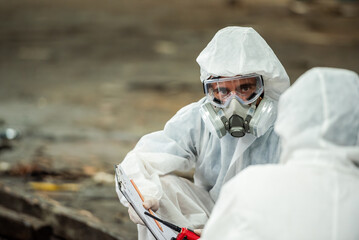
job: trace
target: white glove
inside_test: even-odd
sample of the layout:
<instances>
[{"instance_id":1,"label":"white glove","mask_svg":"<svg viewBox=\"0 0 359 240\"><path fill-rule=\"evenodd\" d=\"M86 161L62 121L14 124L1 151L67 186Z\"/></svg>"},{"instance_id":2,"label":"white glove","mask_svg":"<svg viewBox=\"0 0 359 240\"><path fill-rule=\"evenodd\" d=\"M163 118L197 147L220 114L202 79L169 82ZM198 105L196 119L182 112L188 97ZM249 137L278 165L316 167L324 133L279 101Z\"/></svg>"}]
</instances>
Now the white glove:
<instances>
[{"instance_id":1,"label":"white glove","mask_svg":"<svg viewBox=\"0 0 359 240\"><path fill-rule=\"evenodd\" d=\"M199 236L201 236L202 230L204 229L195 229L193 230L194 232L195 233Z\"/></svg>"},{"instance_id":2,"label":"white glove","mask_svg":"<svg viewBox=\"0 0 359 240\"><path fill-rule=\"evenodd\" d=\"M144 208L148 210L150 209L154 211L157 211L159 207L159 202L157 199L153 198L146 198L144 202L143 203ZM140 218L132 207L133 206L129 206L128 210L129 216L132 222L136 223L134 224L139 224L144 225L143 221Z\"/></svg>"},{"instance_id":3,"label":"white glove","mask_svg":"<svg viewBox=\"0 0 359 240\"><path fill-rule=\"evenodd\" d=\"M149 198L145 198L145 201L143 203L144 208L148 210L150 209L156 212L158 210L159 206L159 201L157 199L148 197Z\"/></svg>"},{"instance_id":4,"label":"white glove","mask_svg":"<svg viewBox=\"0 0 359 240\"><path fill-rule=\"evenodd\" d=\"M143 221L140 218L135 211L131 205L128 208L128 213L131 220L133 222L136 224L139 224L144 225Z\"/></svg>"}]
</instances>

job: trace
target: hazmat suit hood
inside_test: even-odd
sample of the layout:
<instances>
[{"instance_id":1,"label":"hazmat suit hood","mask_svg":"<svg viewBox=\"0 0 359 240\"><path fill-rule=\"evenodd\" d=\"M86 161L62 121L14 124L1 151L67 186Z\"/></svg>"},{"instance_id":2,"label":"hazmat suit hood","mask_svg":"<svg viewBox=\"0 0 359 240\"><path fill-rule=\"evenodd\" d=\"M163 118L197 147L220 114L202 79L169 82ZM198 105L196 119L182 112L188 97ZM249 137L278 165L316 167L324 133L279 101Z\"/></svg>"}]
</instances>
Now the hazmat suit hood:
<instances>
[{"instance_id":1,"label":"hazmat suit hood","mask_svg":"<svg viewBox=\"0 0 359 240\"><path fill-rule=\"evenodd\" d=\"M256 73L262 75L264 83L264 95L277 101L280 95L289 85L289 78L284 68L272 50L262 37L252 28L248 27L227 27L218 31L206 47L197 58L201 73L200 79L203 82L211 76L228 76L243 75L252 73Z\"/></svg>"},{"instance_id":2,"label":"hazmat suit hood","mask_svg":"<svg viewBox=\"0 0 359 240\"><path fill-rule=\"evenodd\" d=\"M275 124L275 131L280 137L281 141L282 153L280 161L284 163L294 155L304 151L314 151L316 155L323 153L331 155L339 156L339 158L333 158L359 163L359 107L358 103L359 89L359 79L356 73L348 70L332 68L313 68L302 75L281 97L279 103L277 121Z\"/></svg>"}]
</instances>

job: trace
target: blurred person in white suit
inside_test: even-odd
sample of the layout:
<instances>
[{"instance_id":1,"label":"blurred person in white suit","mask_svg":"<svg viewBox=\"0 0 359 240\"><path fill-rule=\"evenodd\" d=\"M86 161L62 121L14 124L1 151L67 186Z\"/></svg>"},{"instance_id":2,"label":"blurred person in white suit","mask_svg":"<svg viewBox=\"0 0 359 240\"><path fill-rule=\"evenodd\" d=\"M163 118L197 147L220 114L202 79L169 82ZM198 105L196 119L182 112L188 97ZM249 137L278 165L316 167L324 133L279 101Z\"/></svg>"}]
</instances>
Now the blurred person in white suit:
<instances>
[{"instance_id":1,"label":"blurred person in white suit","mask_svg":"<svg viewBox=\"0 0 359 240\"><path fill-rule=\"evenodd\" d=\"M204 229L201 239L206 240L216 240L221 239L232 240L236 239L297 240L311 239L316 240L359 240L359 100L359 79L356 73L348 70L332 68L314 68L304 74L279 98L278 115L275 125L275 130L280 137L282 151L279 164L274 165L250 166L226 183L222 189L211 216Z\"/></svg>"}]
</instances>

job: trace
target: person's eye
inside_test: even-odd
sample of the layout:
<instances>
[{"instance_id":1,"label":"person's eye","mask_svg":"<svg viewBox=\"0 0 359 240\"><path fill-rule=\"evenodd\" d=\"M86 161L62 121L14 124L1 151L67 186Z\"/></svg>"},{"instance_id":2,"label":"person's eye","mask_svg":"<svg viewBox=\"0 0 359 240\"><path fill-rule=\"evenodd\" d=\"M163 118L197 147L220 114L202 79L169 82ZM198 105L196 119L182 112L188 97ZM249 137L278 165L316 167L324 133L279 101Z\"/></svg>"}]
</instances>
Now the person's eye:
<instances>
[{"instance_id":1,"label":"person's eye","mask_svg":"<svg viewBox=\"0 0 359 240\"><path fill-rule=\"evenodd\" d=\"M223 95L227 95L229 91L227 88L218 88L217 90L219 94Z\"/></svg>"},{"instance_id":2,"label":"person's eye","mask_svg":"<svg viewBox=\"0 0 359 240\"><path fill-rule=\"evenodd\" d=\"M251 84L243 84L245 85L241 85L239 88L239 92L244 93L245 93L254 89L255 85Z\"/></svg>"}]
</instances>

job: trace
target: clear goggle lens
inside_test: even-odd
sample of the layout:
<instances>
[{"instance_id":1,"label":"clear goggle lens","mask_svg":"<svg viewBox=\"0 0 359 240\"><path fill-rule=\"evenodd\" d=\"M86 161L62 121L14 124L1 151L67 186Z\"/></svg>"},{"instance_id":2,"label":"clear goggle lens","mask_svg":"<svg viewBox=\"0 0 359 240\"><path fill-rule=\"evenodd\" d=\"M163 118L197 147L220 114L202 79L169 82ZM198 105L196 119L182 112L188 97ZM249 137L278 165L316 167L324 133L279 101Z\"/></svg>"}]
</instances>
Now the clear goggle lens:
<instances>
[{"instance_id":1,"label":"clear goggle lens","mask_svg":"<svg viewBox=\"0 0 359 240\"><path fill-rule=\"evenodd\" d=\"M204 89L208 100L216 106L221 107L226 107L233 98L235 98L243 104L247 105L252 103L257 100L259 96L263 93L263 81L261 75L255 74L250 74L245 76L225 77L218 77L209 79L204 82Z\"/></svg>"}]
</instances>

